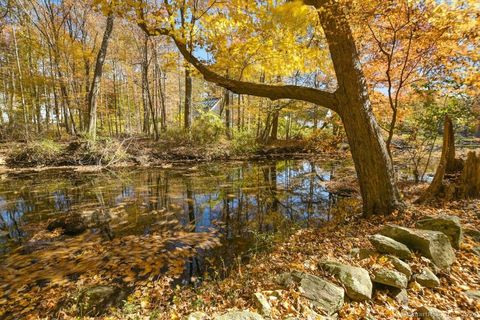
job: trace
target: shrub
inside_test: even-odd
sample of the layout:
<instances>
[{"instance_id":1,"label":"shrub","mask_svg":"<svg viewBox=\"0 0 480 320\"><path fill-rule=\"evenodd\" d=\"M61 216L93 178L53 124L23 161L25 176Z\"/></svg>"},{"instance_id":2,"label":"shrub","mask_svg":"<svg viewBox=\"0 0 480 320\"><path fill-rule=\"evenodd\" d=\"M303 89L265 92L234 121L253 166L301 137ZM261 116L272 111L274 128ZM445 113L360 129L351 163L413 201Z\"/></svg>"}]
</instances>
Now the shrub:
<instances>
[{"instance_id":1,"label":"shrub","mask_svg":"<svg viewBox=\"0 0 480 320\"><path fill-rule=\"evenodd\" d=\"M246 130L239 130L233 132L233 136L231 142L231 147L232 153L237 154L242 154L253 153L259 150L259 146L256 140L255 132L250 131Z\"/></svg>"},{"instance_id":2,"label":"shrub","mask_svg":"<svg viewBox=\"0 0 480 320\"><path fill-rule=\"evenodd\" d=\"M212 112L202 112L195 120L193 123L191 133L191 139L195 142L202 144L218 142L221 137L225 131L225 127L223 123L221 118L216 114Z\"/></svg>"},{"instance_id":3,"label":"shrub","mask_svg":"<svg viewBox=\"0 0 480 320\"><path fill-rule=\"evenodd\" d=\"M60 156L62 152L62 146L58 143L52 140L44 139L45 140L30 142L18 148L13 149L8 156L6 161L8 165L13 165L21 167L28 167L46 165L56 165Z\"/></svg>"},{"instance_id":4,"label":"shrub","mask_svg":"<svg viewBox=\"0 0 480 320\"><path fill-rule=\"evenodd\" d=\"M90 140L82 141L76 151L83 164L107 165L111 165L128 159L127 147L128 145L128 139L121 141L109 138L100 138L94 141Z\"/></svg>"},{"instance_id":5,"label":"shrub","mask_svg":"<svg viewBox=\"0 0 480 320\"><path fill-rule=\"evenodd\" d=\"M162 145L167 147L174 146L190 145L192 143L190 135L187 131L185 131L183 127L177 126L171 126L164 132L163 132L161 136L162 140Z\"/></svg>"},{"instance_id":6,"label":"shrub","mask_svg":"<svg viewBox=\"0 0 480 320\"><path fill-rule=\"evenodd\" d=\"M337 145L343 141L343 135L335 135L329 130L316 130L306 138L306 149L313 150L329 152L337 150Z\"/></svg>"}]
</instances>

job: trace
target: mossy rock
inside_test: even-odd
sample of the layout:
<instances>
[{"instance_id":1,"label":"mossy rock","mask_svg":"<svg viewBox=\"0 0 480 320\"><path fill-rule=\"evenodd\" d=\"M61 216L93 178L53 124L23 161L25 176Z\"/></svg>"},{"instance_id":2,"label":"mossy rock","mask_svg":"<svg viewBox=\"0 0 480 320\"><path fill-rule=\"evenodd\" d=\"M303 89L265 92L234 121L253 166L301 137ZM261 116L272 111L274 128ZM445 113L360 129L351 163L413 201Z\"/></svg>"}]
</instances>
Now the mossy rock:
<instances>
[{"instance_id":1,"label":"mossy rock","mask_svg":"<svg viewBox=\"0 0 480 320\"><path fill-rule=\"evenodd\" d=\"M97 285L99 286L94 286L83 289L80 293L77 300L77 305L79 316L99 316L106 313L111 308L116 307L120 307L123 303L127 296L127 292L123 289L115 286L111 286Z\"/></svg>"}]
</instances>

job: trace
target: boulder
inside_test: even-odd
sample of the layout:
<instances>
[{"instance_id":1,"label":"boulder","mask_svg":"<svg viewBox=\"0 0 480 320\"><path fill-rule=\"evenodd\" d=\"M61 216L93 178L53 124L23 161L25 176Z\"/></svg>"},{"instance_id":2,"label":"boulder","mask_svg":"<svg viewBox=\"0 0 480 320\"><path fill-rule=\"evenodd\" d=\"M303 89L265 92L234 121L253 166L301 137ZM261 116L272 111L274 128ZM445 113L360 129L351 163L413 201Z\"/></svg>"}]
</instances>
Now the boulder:
<instances>
[{"instance_id":1,"label":"boulder","mask_svg":"<svg viewBox=\"0 0 480 320\"><path fill-rule=\"evenodd\" d=\"M411 259L412 254L409 248L405 245L388 237L378 234L369 237L369 239L372 244L378 252L386 254L390 254L398 257L402 259Z\"/></svg>"},{"instance_id":2,"label":"boulder","mask_svg":"<svg viewBox=\"0 0 480 320\"><path fill-rule=\"evenodd\" d=\"M407 278L408 279L410 279L412 275L412 271L408 263L405 262L398 258L398 257L390 255L386 255L385 258L390 261L396 270L404 274Z\"/></svg>"},{"instance_id":3,"label":"boulder","mask_svg":"<svg viewBox=\"0 0 480 320\"><path fill-rule=\"evenodd\" d=\"M455 254L453 249L447 236L441 232L437 231L413 229L394 225L388 225L383 227L380 233L406 245L411 249L418 250L423 255L432 260L435 265L442 269L447 269L455 260Z\"/></svg>"},{"instance_id":4,"label":"boulder","mask_svg":"<svg viewBox=\"0 0 480 320\"><path fill-rule=\"evenodd\" d=\"M402 273L394 270L384 269L386 268L381 268L373 271L372 276L372 282L379 283L388 286L397 288L402 289L406 288L408 284L408 280L406 276Z\"/></svg>"},{"instance_id":5,"label":"boulder","mask_svg":"<svg viewBox=\"0 0 480 320\"><path fill-rule=\"evenodd\" d=\"M73 236L78 235L82 233L87 229L87 225L81 215L77 214L71 214L66 216L60 217L54 220L48 224L47 229L48 231L52 231L56 229L62 229L62 233L69 236Z\"/></svg>"},{"instance_id":6,"label":"boulder","mask_svg":"<svg viewBox=\"0 0 480 320\"><path fill-rule=\"evenodd\" d=\"M421 273L415 276L415 281L421 285L428 288L435 288L440 286L440 281L436 275L428 268L424 268L421 272Z\"/></svg>"},{"instance_id":7,"label":"boulder","mask_svg":"<svg viewBox=\"0 0 480 320\"><path fill-rule=\"evenodd\" d=\"M309 300L315 307L323 309L329 316L337 312L342 306L344 302L344 289L330 282L316 276L297 271L293 271L287 275L285 274L281 277L283 284L290 285L292 282L297 284L300 292L301 296Z\"/></svg>"},{"instance_id":8,"label":"boulder","mask_svg":"<svg viewBox=\"0 0 480 320\"><path fill-rule=\"evenodd\" d=\"M390 296L400 304L403 305L408 305L408 300L409 302L407 290L405 289L394 288L390 288L388 291L388 295Z\"/></svg>"},{"instance_id":9,"label":"boulder","mask_svg":"<svg viewBox=\"0 0 480 320\"><path fill-rule=\"evenodd\" d=\"M79 316L99 316L107 312L110 307L119 307L127 297L127 292L117 286L109 286L99 285L83 289L78 296L77 305Z\"/></svg>"},{"instance_id":10,"label":"boulder","mask_svg":"<svg viewBox=\"0 0 480 320\"><path fill-rule=\"evenodd\" d=\"M188 315L186 320L206 320L208 319L208 315L207 314L203 312L197 311L198 312L194 312Z\"/></svg>"},{"instance_id":11,"label":"boulder","mask_svg":"<svg viewBox=\"0 0 480 320\"><path fill-rule=\"evenodd\" d=\"M460 219L456 216L441 215L439 216L431 217L427 217L420 220L416 222L416 228L421 229L443 232L448 237L453 248L458 249L460 248L460 245L463 239L463 233L461 224Z\"/></svg>"},{"instance_id":12,"label":"boulder","mask_svg":"<svg viewBox=\"0 0 480 320\"><path fill-rule=\"evenodd\" d=\"M253 312L247 311L230 311L226 313L225 314L214 317L214 320L264 320L264 318L258 314Z\"/></svg>"},{"instance_id":13,"label":"boulder","mask_svg":"<svg viewBox=\"0 0 480 320\"><path fill-rule=\"evenodd\" d=\"M351 300L358 301L362 301L371 299L372 293L372 283L368 271L362 268L352 266L333 261L323 261L319 263L319 267L331 274L333 274L342 284L346 290L346 294Z\"/></svg>"},{"instance_id":14,"label":"boulder","mask_svg":"<svg viewBox=\"0 0 480 320\"><path fill-rule=\"evenodd\" d=\"M422 320L448 320L449 318L441 311L435 308L431 307L420 307L415 311L416 316Z\"/></svg>"},{"instance_id":15,"label":"boulder","mask_svg":"<svg viewBox=\"0 0 480 320\"><path fill-rule=\"evenodd\" d=\"M264 294L260 292L258 292L254 294L254 298L257 308L262 315L266 316L270 316L271 312L271 306Z\"/></svg>"}]
</instances>

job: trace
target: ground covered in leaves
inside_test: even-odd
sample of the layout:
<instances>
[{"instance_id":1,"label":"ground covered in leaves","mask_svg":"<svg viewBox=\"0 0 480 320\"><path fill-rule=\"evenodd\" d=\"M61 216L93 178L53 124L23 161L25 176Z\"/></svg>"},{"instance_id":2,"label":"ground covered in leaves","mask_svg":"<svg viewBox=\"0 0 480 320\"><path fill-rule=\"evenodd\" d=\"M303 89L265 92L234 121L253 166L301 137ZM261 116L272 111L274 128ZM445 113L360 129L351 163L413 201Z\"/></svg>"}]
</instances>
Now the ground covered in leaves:
<instances>
[{"instance_id":1,"label":"ground covered in leaves","mask_svg":"<svg viewBox=\"0 0 480 320\"><path fill-rule=\"evenodd\" d=\"M210 313L236 307L243 309L255 307L252 296L255 292L268 290L275 291L278 299L272 301L274 318L280 320L292 315L302 318L302 299L297 292L284 290L275 283L275 276L285 271L298 270L324 276L316 265L320 260L331 258L372 270L390 262L374 257L360 261L350 255L351 248L372 248L366 236L374 233L387 223L391 223L413 227L414 222L423 216L441 213L459 216L465 227L476 228L480 227L480 201L447 203L443 207L413 206L401 215L368 218L337 216L336 220L319 229L299 230L289 241L278 246L271 254L260 256L248 265L240 266L233 276L217 283L205 283L196 290L184 290L179 292L175 304L171 306L170 314L164 315L165 319L185 314L192 310L202 310ZM444 311L453 319L478 319L480 315L480 305L464 295L465 290L480 290L480 258L471 251L475 242L466 236L461 248L457 253L457 261L452 265L450 273L441 273L441 287L434 289L423 288L413 281L408 290L409 303L405 307L388 296L386 291L377 291L371 301L346 303L339 313L340 319L411 319L417 307L424 306L433 306ZM415 255L414 259L410 262L413 271L417 272L429 263L419 255Z\"/></svg>"},{"instance_id":2,"label":"ground covered in leaves","mask_svg":"<svg viewBox=\"0 0 480 320\"><path fill-rule=\"evenodd\" d=\"M459 216L465 227L478 229L480 225L480 201L464 201L433 206L411 206L403 213L387 217L379 216L364 218L359 213L359 204L335 213L335 219L320 228L299 230L285 242L279 243L269 252L260 253L245 263L239 259L228 277L220 279L213 275L187 286L175 284L175 278L182 270L182 263L159 275L151 272L162 267L162 261L153 258L168 248L168 239L154 235L140 239L121 239L112 241L109 245L91 239L71 240L80 242L74 251L66 253L61 245L55 251L57 255L50 250L48 255L40 257L42 264L34 263L27 254L22 267L15 271L11 268L1 271L3 297L0 301L0 318L25 318L36 319L42 317L72 319L78 314L74 302L80 288L95 284L123 283L128 285L129 295L121 309L113 309L104 319L181 319L191 312L199 310L211 315L238 308L255 310L253 294L259 292L272 291L273 319L283 319L290 315L304 319L302 297L293 289L283 289L275 282L276 276L286 271L299 270L325 277L317 265L320 260L332 258L371 270L390 263L374 256L363 260L353 257L349 252L354 248L371 248L367 236L374 233L388 222L411 227L420 217L442 213ZM480 290L480 258L473 253L474 241L467 236L457 254L457 259L450 272L441 274L441 287L433 289L424 288L412 282L408 290L408 305L402 305L388 296L386 291L376 290L372 301L346 303L339 313L340 319L409 319L418 306L433 306L444 311L453 319L474 319L480 315L480 306L463 294L465 290ZM53 277L48 274L49 266L55 265L59 255L68 256L69 265L62 276ZM192 239L180 232L187 247L198 245L207 247L214 244L204 239ZM418 255L410 262L414 273L427 265L428 261ZM181 248L175 250L167 259L173 261L177 253L183 259L192 252ZM415 195L417 190L405 190Z\"/></svg>"}]
</instances>

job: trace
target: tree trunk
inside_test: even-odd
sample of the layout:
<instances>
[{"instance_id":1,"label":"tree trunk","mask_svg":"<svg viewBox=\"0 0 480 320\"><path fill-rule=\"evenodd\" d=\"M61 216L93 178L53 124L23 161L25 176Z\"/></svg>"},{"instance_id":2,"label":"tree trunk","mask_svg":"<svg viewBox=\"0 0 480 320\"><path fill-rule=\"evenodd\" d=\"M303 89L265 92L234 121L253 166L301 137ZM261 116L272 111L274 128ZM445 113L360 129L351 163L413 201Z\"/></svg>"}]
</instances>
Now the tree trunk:
<instances>
[{"instance_id":1,"label":"tree trunk","mask_svg":"<svg viewBox=\"0 0 480 320\"><path fill-rule=\"evenodd\" d=\"M225 118L226 134L229 139L231 138L231 118L230 99L230 93L226 88L224 91L224 100Z\"/></svg>"},{"instance_id":2,"label":"tree trunk","mask_svg":"<svg viewBox=\"0 0 480 320\"><path fill-rule=\"evenodd\" d=\"M111 13L107 18L106 26L103 37L101 46L97 56L94 74L92 84L89 91L88 98L89 121L88 126L88 133L94 140L96 136L96 127L97 113L96 100L101 79L103 70L103 67L107 51L108 46L108 42L112 32L114 19L114 17Z\"/></svg>"},{"instance_id":3,"label":"tree trunk","mask_svg":"<svg viewBox=\"0 0 480 320\"><path fill-rule=\"evenodd\" d=\"M273 142L277 140L278 136L278 129L279 115L279 111L277 110L276 109L273 113L272 121L272 125L270 134L269 141Z\"/></svg>"},{"instance_id":4,"label":"tree trunk","mask_svg":"<svg viewBox=\"0 0 480 320\"><path fill-rule=\"evenodd\" d=\"M149 120L151 117L152 121L154 130L154 139L158 140L159 137L158 124L156 120L156 116L152 99L152 95L151 95L148 77L148 36L146 36L144 42L143 54L142 71L142 85L144 101L144 132L150 133L150 125Z\"/></svg>"},{"instance_id":5,"label":"tree trunk","mask_svg":"<svg viewBox=\"0 0 480 320\"><path fill-rule=\"evenodd\" d=\"M339 103L338 112L343 122L348 139L358 178L363 201L363 210L365 214L375 214L379 213L388 214L402 205L400 195L395 182L393 166L379 127L373 114L367 86L353 37L347 18L339 4L335 0L317 1L324 3L319 11L320 20L327 39L338 83L338 88L335 94Z\"/></svg>"},{"instance_id":6,"label":"tree trunk","mask_svg":"<svg viewBox=\"0 0 480 320\"><path fill-rule=\"evenodd\" d=\"M421 203L433 199L442 198L446 200L451 200L477 198L480 196L480 159L475 152L471 152L467 155L467 159L464 164L463 159L456 159L455 154L454 131L451 119L445 115L442 152L439 164L436 171L434 178L429 186L422 195L416 202Z\"/></svg>"},{"instance_id":7,"label":"tree trunk","mask_svg":"<svg viewBox=\"0 0 480 320\"><path fill-rule=\"evenodd\" d=\"M27 114L27 108L24 94L23 85L22 72L20 64L18 47L15 27L13 27L13 34L15 50L15 54L17 67L19 75L18 77L19 79L19 84L21 96L22 105L23 117L25 134L25 138L28 142L29 138L29 128Z\"/></svg>"},{"instance_id":8,"label":"tree trunk","mask_svg":"<svg viewBox=\"0 0 480 320\"><path fill-rule=\"evenodd\" d=\"M185 71L185 92L184 113L184 127L186 130L190 129L191 125L191 118L192 96L192 84L191 71L189 70L189 66L186 66Z\"/></svg>"},{"instance_id":9,"label":"tree trunk","mask_svg":"<svg viewBox=\"0 0 480 320\"><path fill-rule=\"evenodd\" d=\"M154 48L154 59L155 63L156 77L158 85L157 91L157 95L160 101L160 112L161 130L164 131L166 130L166 112L165 89L164 85L165 77L164 71L160 67L157 50L157 48Z\"/></svg>"}]
</instances>

